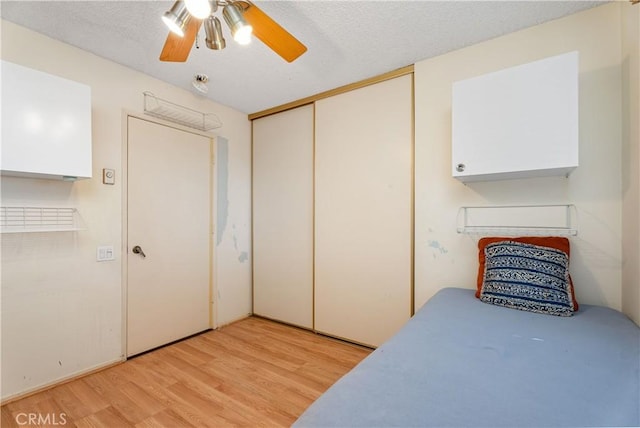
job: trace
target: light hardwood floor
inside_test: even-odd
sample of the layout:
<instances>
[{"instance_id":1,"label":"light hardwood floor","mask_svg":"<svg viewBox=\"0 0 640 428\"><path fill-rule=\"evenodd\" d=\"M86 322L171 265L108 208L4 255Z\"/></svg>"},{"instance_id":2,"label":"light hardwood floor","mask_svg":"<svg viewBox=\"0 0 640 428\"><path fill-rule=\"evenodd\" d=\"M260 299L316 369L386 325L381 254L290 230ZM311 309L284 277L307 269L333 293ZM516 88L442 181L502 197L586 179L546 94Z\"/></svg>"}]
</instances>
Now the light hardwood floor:
<instances>
[{"instance_id":1,"label":"light hardwood floor","mask_svg":"<svg viewBox=\"0 0 640 428\"><path fill-rule=\"evenodd\" d=\"M50 426L105 427L160 427L289 426L325 390L372 351L367 349L333 340L313 333L255 317L251 317L214 331L208 332L140 356L121 364L2 406L1 427L38 426L25 424L31 414L40 415L40 421L49 421Z\"/></svg>"}]
</instances>

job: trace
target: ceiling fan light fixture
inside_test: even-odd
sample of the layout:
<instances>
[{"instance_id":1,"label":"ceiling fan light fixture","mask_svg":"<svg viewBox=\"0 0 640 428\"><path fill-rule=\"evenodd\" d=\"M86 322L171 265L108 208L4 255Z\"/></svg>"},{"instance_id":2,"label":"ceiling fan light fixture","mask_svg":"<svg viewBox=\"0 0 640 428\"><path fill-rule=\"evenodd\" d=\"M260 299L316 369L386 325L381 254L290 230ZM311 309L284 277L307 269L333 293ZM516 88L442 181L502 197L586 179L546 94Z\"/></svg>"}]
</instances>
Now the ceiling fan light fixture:
<instances>
[{"instance_id":1,"label":"ceiling fan light fixture","mask_svg":"<svg viewBox=\"0 0 640 428\"><path fill-rule=\"evenodd\" d=\"M253 30L252 26L248 24L244 17L240 7L233 3L229 3L223 9L223 15L225 20L231 31L233 37L236 42L242 45L250 44L251 36Z\"/></svg>"},{"instance_id":2,"label":"ceiling fan light fixture","mask_svg":"<svg viewBox=\"0 0 640 428\"><path fill-rule=\"evenodd\" d=\"M173 5L162 17L162 19L166 26L174 33L182 37L184 36L184 29L187 22L189 18L189 13L183 0L177 0Z\"/></svg>"},{"instance_id":3,"label":"ceiling fan light fixture","mask_svg":"<svg viewBox=\"0 0 640 428\"><path fill-rule=\"evenodd\" d=\"M212 6L210 0L184 0L187 9L189 13L194 17L201 20L207 18L212 12Z\"/></svg>"},{"instance_id":4,"label":"ceiling fan light fixture","mask_svg":"<svg viewBox=\"0 0 640 428\"><path fill-rule=\"evenodd\" d=\"M206 36L206 44L209 49L217 50L221 50L225 48L226 42L223 36L222 31L222 27L220 21L215 16L211 15L204 23L204 27Z\"/></svg>"},{"instance_id":5,"label":"ceiling fan light fixture","mask_svg":"<svg viewBox=\"0 0 640 428\"><path fill-rule=\"evenodd\" d=\"M234 39L238 44L242 45L246 45L251 42L252 30L253 30L251 25L245 25L237 30L233 35Z\"/></svg>"}]
</instances>

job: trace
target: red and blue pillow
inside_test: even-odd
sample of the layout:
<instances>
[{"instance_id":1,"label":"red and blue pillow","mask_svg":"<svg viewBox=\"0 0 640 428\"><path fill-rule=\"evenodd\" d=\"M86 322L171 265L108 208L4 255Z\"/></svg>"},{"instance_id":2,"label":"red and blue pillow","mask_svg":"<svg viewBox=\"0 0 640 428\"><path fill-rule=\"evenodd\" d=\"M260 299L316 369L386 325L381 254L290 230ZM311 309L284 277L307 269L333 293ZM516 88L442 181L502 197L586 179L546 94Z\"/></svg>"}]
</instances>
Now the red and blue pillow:
<instances>
[{"instance_id":1,"label":"red and blue pillow","mask_svg":"<svg viewBox=\"0 0 640 428\"><path fill-rule=\"evenodd\" d=\"M479 240L479 266L476 296L483 302L516 309L560 316L569 316L579 309L576 299L569 270L570 245L568 239L563 237L530 237L508 238L490 237Z\"/></svg>"}]
</instances>

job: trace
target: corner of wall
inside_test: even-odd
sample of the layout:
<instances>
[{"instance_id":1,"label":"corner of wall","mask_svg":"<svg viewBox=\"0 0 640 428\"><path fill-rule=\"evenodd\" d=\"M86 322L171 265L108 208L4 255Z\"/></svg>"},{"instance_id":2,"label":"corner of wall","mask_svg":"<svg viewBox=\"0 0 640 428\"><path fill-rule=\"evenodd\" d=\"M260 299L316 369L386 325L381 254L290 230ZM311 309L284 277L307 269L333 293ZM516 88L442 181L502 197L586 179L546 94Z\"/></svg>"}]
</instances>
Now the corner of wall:
<instances>
[{"instance_id":1,"label":"corner of wall","mask_svg":"<svg viewBox=\"0 0 640 428\"><path fill-rule=\"evenodd\" d=\"M622 244L623 250L622 283L622 311L640 326L640 142L640 6L626 2L621 6L622 42L622 65L623 151L622 179L623 183L622 195L623 199L623 235Z\"/></svg>"}]
</instances>

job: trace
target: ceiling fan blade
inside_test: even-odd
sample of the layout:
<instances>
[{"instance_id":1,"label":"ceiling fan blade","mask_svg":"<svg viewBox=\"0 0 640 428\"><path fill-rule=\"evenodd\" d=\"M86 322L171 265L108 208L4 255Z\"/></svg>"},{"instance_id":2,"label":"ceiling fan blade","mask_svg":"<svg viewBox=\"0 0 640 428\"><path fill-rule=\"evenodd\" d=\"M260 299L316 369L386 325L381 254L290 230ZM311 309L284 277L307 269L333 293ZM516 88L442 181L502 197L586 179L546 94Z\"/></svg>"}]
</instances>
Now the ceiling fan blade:
<instances>
[{"instance_id":1,"label":"ceiling fan blade","mask_svg":"<svg viewBox=\"0 0 640 428\"><path fill-rule=\"evenodd\" d=\"M275 52L288 62L292 62L305 52L308 48L299 41L260 9L252 3L247 1L247 6L244 10L244 16L246 20L253 28L253 34Z\"/></svg>"},{"instance_id":2,"label":"ceiling fan blade","mask_svg":"<svg viewBox=\"0 0 640 428\"><path fill-rule=\"evenodd\" d=\"M170 31L165 43L159 59L162 61L175 62L185 62L187 59L193 46L202 21L191 17L187 21L183 37L182 37Z\"/></svg>"}]
</instances>

